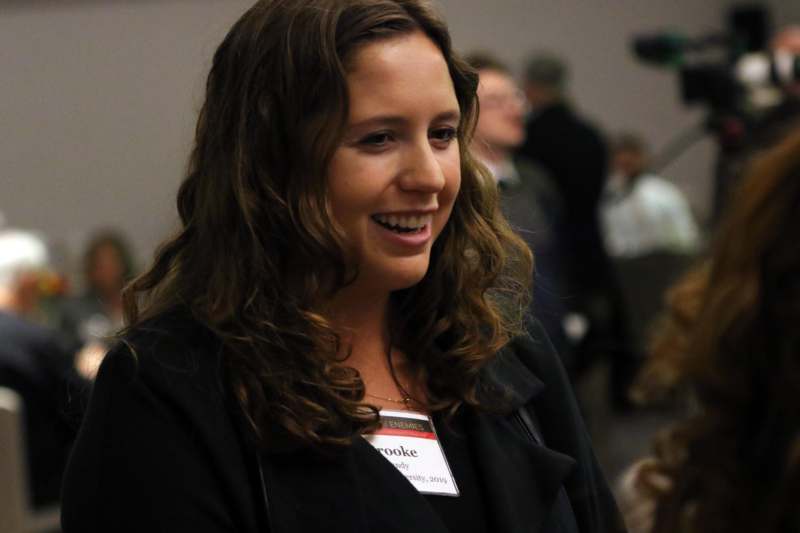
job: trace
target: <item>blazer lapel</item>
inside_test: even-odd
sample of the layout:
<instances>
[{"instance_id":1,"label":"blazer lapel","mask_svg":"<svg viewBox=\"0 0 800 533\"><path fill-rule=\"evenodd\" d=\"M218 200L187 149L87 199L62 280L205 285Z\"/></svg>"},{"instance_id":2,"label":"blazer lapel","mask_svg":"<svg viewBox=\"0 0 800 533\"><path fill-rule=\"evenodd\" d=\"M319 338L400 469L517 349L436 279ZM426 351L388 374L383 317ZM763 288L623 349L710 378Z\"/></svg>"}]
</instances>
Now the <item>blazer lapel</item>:
<instances>
[{"instance_id":1,"label":"blazer lapel","mask_svg":"<svg viewBox=\"0 0 800 533\"><path fill-rule=\"evenodd\" d=\"M571 457L537 444L527 437L515 420L515 412L526 405L533 397L544 389L543 383L537 378L508 351L502 351L487 370L484 390L495 397L499 394L502 399L500 413L490 413L469 409L467 425L478 468L481 475L489 510L495 521L495 531L506 533L534 533L540 531L552 510L565 479L577 464Z\"/></svg>"}]
</instances>

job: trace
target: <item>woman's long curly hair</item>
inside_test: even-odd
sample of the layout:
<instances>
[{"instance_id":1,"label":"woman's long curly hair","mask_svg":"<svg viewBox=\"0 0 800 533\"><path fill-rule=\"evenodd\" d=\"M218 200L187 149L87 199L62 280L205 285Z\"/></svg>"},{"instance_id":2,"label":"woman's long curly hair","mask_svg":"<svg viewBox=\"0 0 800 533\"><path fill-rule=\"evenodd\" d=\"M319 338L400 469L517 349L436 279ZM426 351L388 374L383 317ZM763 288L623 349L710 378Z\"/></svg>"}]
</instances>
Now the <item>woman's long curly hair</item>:
<instances>
[{"instance_id":1,"label":"woman's long curly hair","mask_svg":"<svg viewBox=\"0 0 800 533\"><path fill-rule=\"evenodd\" d=\"M347 67L357 50L366 43L421 31L438 46L446 60L463 117L458 131L462 184L449 221L432 247L429 271L417 286L391 294L390 325L394 345L406 352L415 379L427 385L429 409L453 412L463 403L478 405L479 372L519 328L529 288L532 256L499 213L494 182L467 152L477 115L476 74L454 54L446 25L423 0L261 0L235 24L215 54L188 170L177 199L182 226L177 235L160 246L152 267L125 290L125 302L129 333L144 321L176 308L186 309L221 340L227 382L263 444L268 445L273 432L315 446L343 444L377 424L377 409L364 406L364 386L357 372L340 359L340 340L320 304L352 280L343 255L343 237L334 227L326 193L326 170L341 137L348 116Z\"/></svg>"},{"instance_id":2,"label":"woman's long curly hair","mask_svg":"<svg viewBox=\"0 0 800 533\"><path fill-rule=\"evenodd\" d=\"M648 484L658 501L655 532L767 532L800 531L798 504L800 482L800 131L755 162L736 194L709 261L685 278L670 296L672 324L660 334L651 368L644 373L645 379L671 387L687 385L693 393L699 408L696 414L660 438L656 444L657 461L652 474L668 477L670 489L659 483Z\"/></svg>"}]
</instances>

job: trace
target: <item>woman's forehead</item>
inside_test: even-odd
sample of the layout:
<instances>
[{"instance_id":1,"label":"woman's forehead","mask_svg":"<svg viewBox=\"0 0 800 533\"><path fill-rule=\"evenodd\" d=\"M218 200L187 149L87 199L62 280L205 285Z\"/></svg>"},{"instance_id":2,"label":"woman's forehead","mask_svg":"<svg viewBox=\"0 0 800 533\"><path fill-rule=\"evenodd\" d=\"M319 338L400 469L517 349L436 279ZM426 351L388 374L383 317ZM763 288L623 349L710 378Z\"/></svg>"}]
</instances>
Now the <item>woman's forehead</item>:
<instances>
[{"instance_id":1,"label":"woman's forehead","mask_svg":"<svg viewBox=\"0 0 800 533\"><path fill-rule=\"evenodd\" d=\"M437 114L458 109L458 103L449 70L441 51L433 41L420 31L371 42L363 46L355 53L347 79L350 102L350 123L367 119L379 109L384 113L392 111L399 112L424 108Z\"/></svg>"}]
</instances>

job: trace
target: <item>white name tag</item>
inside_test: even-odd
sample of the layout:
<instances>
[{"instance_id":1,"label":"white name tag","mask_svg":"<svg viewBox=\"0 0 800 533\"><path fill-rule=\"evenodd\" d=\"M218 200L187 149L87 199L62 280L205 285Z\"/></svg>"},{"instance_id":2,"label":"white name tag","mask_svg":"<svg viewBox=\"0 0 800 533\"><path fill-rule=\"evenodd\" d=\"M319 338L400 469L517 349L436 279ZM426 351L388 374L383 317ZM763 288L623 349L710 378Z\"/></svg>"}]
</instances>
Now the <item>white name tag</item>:
<instances>
[{"instance_id":1,"label":"white name tag","mask_svg":"<svg viewBox=\"0 0 800 533\"><path fill-rule=\"evenodd\" d=\"M382 410L380 414L382 427L374 433L364 436L368 442L396 467L421 494L458 496L459 492L438 439L431 419L427 415L403 411Z\"/></svg>"}]
</instances>

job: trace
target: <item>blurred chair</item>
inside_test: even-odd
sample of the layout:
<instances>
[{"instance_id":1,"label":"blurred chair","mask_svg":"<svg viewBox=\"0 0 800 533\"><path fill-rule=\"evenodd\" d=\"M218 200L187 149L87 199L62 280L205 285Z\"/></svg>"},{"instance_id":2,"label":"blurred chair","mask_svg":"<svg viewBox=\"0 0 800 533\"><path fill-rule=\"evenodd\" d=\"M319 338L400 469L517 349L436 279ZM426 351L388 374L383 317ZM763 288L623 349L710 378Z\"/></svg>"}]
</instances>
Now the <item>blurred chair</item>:
<instances>
[{"instance_id":1,"label":"blurred chair","mask_svg":"<svg viewBox=\"0 0 800 533\"><path fill-rule=\"evenodd\" d=\"M33 513L29 502L25 455L22 409L24 408L20 396L11 389L0 387L0 531L4 533L39 533L59 531L59 509L56 505Z\"/></svg>"}]
</instances>

